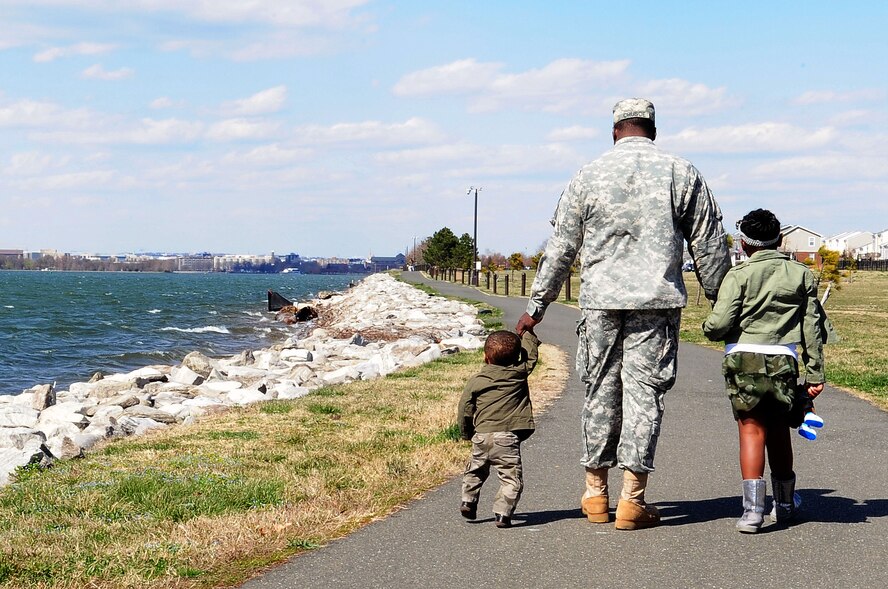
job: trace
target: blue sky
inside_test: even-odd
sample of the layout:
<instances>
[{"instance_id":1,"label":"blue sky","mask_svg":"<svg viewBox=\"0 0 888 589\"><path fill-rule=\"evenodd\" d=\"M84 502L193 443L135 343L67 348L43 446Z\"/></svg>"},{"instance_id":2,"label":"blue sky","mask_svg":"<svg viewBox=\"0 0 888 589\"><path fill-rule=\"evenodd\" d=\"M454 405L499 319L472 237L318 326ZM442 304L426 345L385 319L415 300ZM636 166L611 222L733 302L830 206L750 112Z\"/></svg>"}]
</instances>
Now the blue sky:
<instances>
[{"instance_id":1,"label":"blue sky","mask_svg":"<svg viewBox=\"0 0 888 589\"><path fill-rule=\"evenodd\" d=\"M547 237L557 197L576 169L610 148L611 105L625 96L644 96L655 102L660 145L693 161L703 173L722 207L727 229L750 208L771 208L784 223L802 225L827 236L847 230L888 230L888 2L514 2L313 0L0 0L0 248L53 248L75 252L198 251L353 256L394 255L446 225L458 234L472 232L473 204L465 189L479 185L479 250L534 252Z\"/></svg>"}]
</instances>

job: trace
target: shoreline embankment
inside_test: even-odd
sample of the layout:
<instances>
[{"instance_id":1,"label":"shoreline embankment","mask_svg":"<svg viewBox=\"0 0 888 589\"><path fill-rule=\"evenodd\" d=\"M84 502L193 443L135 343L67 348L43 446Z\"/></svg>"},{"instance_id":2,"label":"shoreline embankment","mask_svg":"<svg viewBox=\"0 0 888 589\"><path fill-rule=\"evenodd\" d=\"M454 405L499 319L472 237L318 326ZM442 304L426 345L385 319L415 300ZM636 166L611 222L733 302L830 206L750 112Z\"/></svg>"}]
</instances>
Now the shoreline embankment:
<instances>
[{"instance_id":1,"label":"shoreline embankment","mask_svg":"<svg viewBox=\"0 0 888 589\"><path fill-rule=\"evenodd\" d=\"M308 338L291 337L284 342L264 349L246 350L231 357L211 358L197 351L187 354L179 365L151 365L126 373L94 376L89 382L76 382L61 391L48 384L37 385L17 395L0 395L0 485L4 485L17 468L31 464L47 466L56 460L76 458L102 440L141 434L156 428L188 423L226 408L268 400L298 398L324 386L381 377L401 368L422 364L448 354L482 347L485 330L471 305L430 295L383 274L371 275L346 292L311 302L320 315Z\"/></svg>"}]
</instances>

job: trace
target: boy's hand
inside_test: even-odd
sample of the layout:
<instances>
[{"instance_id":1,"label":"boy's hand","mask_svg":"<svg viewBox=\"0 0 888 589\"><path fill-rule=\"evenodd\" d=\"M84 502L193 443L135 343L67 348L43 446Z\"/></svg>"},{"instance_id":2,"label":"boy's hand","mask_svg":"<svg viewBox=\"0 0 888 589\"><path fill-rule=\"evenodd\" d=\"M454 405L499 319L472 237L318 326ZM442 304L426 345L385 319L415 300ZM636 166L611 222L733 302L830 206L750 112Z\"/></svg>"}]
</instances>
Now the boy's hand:
<instances>
[{"instance_id":1,"label":"boy's hand","mask_svg":"<svg viewBox=\"0 0 888 589\"><path fill-rule=\"evenodd\" d=\"M530 315L525 312L519 319L515 330L518 336L522 336L526 332L533 333L534 326L538 324L542 320L537 320L533 319Z\"/></svg>"},{"instance_id":2,"label":"boy's hand","mask_svg":"<svg viewBox=\"0 0 888 589\"><path fill-rule=\"evenodd\" d=\"M815 398L823 391L824 385L823 383L813 384L807 383L807 390L809 398Z\"/></svg>"}]
</instances>

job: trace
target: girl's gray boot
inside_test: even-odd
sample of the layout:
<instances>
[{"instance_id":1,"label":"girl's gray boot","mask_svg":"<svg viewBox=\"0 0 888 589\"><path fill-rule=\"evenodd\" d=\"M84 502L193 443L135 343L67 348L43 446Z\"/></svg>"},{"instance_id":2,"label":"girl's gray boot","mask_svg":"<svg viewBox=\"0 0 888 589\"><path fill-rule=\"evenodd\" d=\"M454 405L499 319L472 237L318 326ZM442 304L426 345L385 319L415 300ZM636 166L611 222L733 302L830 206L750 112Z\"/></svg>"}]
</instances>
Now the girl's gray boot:
<instances>
[{"instance_id":1,"label":"girl's gray boot","mask_svg":"<svg viewBox=\"0 0 888 589\"><path fill-rule=\"evenodd\" d=\"M796 480L794 472L790 478L785 480L776 479L772 474L771 480L772 484L773 504L773 508L770 515L773 522L784 522L791 521L801 506L802 501L800 495L795 492Z\"/></svg>"},{"instance_id":2,"label":"girl's gray boot","mask_svg":"<svg viewBox=\"0 0 888 589\"><path fill-rule=\"evenodd\" d=\"M743 489L743 504L744 512L741 518L737 521L736 526L739 532L748 533L756 533L763 526L765 507L766 483L764 479L746 479L742 481Z\"/></svg>"}]
</instances>

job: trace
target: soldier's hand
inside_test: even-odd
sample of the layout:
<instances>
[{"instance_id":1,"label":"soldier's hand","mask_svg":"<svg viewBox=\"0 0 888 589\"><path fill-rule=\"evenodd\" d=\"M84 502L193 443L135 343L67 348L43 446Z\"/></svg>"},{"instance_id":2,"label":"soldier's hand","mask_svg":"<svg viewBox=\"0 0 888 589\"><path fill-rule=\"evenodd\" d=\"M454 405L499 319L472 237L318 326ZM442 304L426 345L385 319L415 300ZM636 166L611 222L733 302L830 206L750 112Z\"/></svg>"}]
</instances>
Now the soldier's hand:
<instances>
[{"instance_id":1,"label":"soldier's hand","mask_svg":"<svg viewBox=\"0 0 888 589\"><path fill-rule=\"evenodd\" d=\"M534 333L533 328L542 320L536 320L532 318L528 313L524 313L519 319L515 329L517 334L521 337L526 332Z\"/></svg>"}]
</instances>

